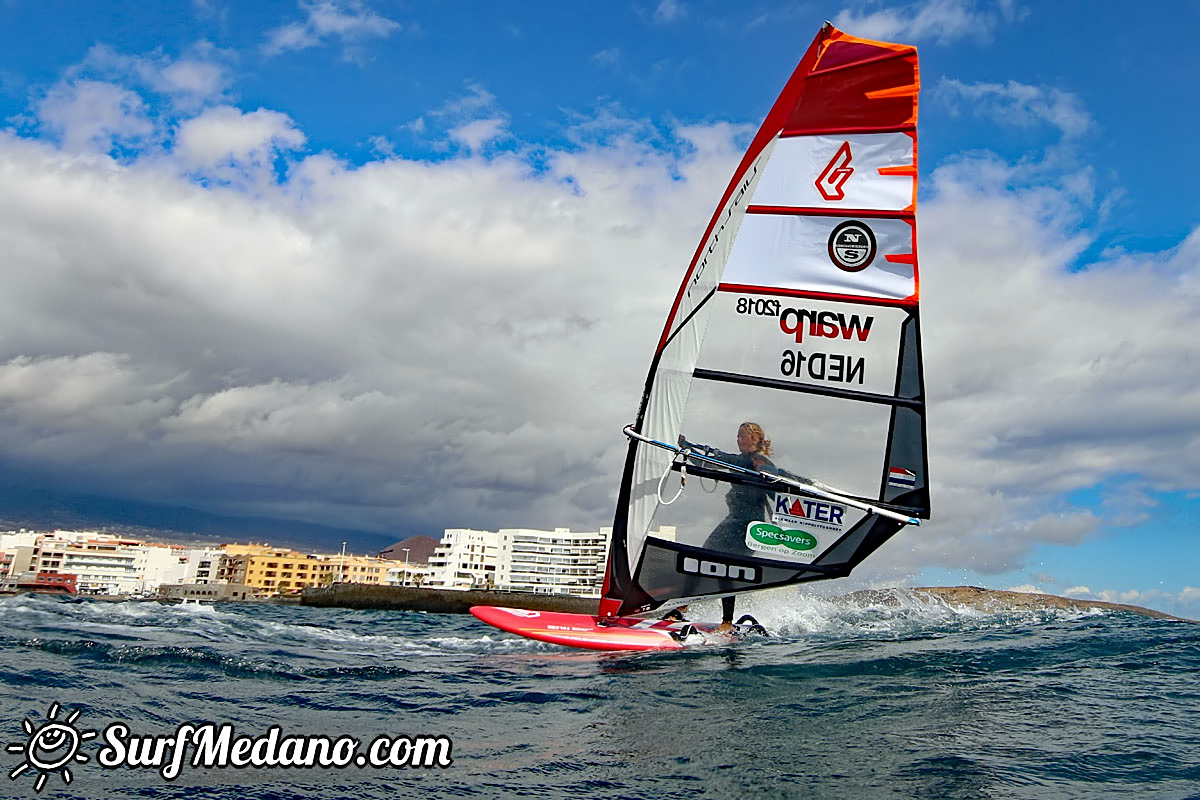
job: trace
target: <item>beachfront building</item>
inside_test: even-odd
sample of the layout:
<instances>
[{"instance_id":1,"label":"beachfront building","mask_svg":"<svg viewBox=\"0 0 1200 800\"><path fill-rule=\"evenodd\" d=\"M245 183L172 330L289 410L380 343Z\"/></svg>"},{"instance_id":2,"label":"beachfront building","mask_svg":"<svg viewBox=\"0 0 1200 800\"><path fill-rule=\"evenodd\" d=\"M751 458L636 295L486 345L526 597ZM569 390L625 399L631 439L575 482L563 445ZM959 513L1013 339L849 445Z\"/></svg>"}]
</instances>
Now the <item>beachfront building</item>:
<instances>
[{"instance_id":1,"label":"beachfront building","mask_svg":"<svg viewBox=\"0 0 1200 800\"><path fill-rule=\"evenodd\" d=\"M392 561L370 556L356 556L352 554L305 554L294 550L259 544L230 544L222 546L225 552L217 572L217 581L251 587L259 597L296 594L305 588L341 583L383 584Z\"/></svg>"},{"instance_id":2,"label":"beachfront building","mask_svg":"<svg viewBox=\"0 0 1200 800\"><path fill-rule=\"evenodd\" d=\"M374 556L345 556L335 555L328 558L339 560L339 565L335 575L339 576L338 582L380 585L385 583L389 568L395 563L389 559L384 559Z\"/></svg>"},{"instance_id":3,"label":"beachfront building","mask_svg":"<svg viewBox=\"0 0 1200 800\"><path fill-rule=\"evenodd\" d=\"M10 581L15 587L15 582L19 577L32 577L31 569L38 538L41 534L20 530L0 533L0 590L10 589Z\"/></svg>"},{"instance_id":4,"label":"beachfront building","mask_svg":"<svg viewBox=\"0 0 1200 800\"><path fill-rule=\"evenodd\" d=\"M446 529L440 542L429 560L429 575L426 585L432 588L451 589L496 588L496 572L499 559L500 533L467 529Z\"/></svg>"},{"instance_id":5,"label":"beachfront building","mask_svg":"<svg viewBox=\"0 0 1200 800\"><path fill-rule=\"evenodd\" d=\"M500 531L500 558L497 571L497 583L508 590L593 597L598 595L602 585L611 528L602 528L596 532L572 531L568 528L557 528L552 531L525 529L506 529Z\"/></svg>"},{"instance_id":6,"label":"beachfront building","mask_svg":"<svg viewBox=\"0 0 1200 800\"><path fill-rule=\"evenodd\" d=\"M217 547L202 547L185 550L181 555L184 567L183 579L177 582L199 585L218 583L217 574L222 558L225 554L224 549Z\"/></svg>"},{"instance_id":7,"label":"beachfront building","mask_svg":"<svg viewBox=\"0 0 1200 800\"><path fill-rule=\"evenodd\" d=\"M385 583L390 586L427 586L430 578L432 568L427 564L416 562L403 562L402 564L388 567L385 579Z\"/></svg>"},{"instance_id":8,"label":"beachfront building","mask_svg":"<svg viewBox=\"0 0 1200 800\"><path fill-rule=\"evenodd\" d=\"M336 565L315 554L303 554L290 549L278 548L263 544L228 544L223 546L224 553L220 561L216 577L218 582L250 587L256 596L266 596L295 593L304 588L329 583Z\"/></svg>"},{"instance_id":9,"label":"beachfront building","mask_svg":"<svg viewBox=\"0 0 1200 800\"><path fill-rule=\"evenodd\" d=\"M75 585L80 594L103 595L140 595L144 589L144 571L148 555L146 549L140 540L105 533L66 531L60 531L40 537L34 551L30 570L37 574L60 575L76 575Z\"/></svg>"},{"instance_id":10,"label":"beachfront building","mask_svg":"<svg viewBox=\"0 0 1200 800\"><path fill-rule=\"evenodd\" d=\"M590 597L598 597L602 586L611 529L606 527L594 532L572 531L568 528L549 530L525 529L503 529L494 532L469 529L447 529L429 561L429 574L424 585L434 588L453 589L492 589ZM660 538L675 540L675 528L664 526L651 534Z\"/></svg>"}]
</instances>

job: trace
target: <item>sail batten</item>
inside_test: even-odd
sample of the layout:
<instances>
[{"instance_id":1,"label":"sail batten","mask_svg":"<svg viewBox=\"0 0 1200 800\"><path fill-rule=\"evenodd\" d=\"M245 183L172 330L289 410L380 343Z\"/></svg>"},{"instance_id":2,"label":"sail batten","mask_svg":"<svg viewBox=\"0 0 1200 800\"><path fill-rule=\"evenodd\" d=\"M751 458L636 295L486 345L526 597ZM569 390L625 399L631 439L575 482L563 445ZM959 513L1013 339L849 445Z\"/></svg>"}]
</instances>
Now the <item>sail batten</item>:
<instances>
[{"instance_id":1,"label":"sail batten","mask_svg":"<svg viewBox=\"0 0 1200 800\"><path fill-rule=\"evenodd\" d=\"M904 219L910 216L912 212L881 209L836 209L813 207L776 206L752 205L747 208L746 214L755 214L789 216L852 216L859 217Z\"/></svg>"},{"instance_id":2,"label":"sail batten","mask_svg":"<svg viewBox=\"0 0 1200 800\"><path fill-rule=\"evenodd\" d=\"M719 595L844 576L898 530L928 516L928 470L919 316L919 286L916 244L918 64L912 46L855 38L826 24L801 59L729 182L685 272L654 353L629 443L601 609L602 616L648 610L670 599ZM670 504L662 495L665 480L689 468L716 481L720 491L687 491Z\"/></svg>"}]
</instances>

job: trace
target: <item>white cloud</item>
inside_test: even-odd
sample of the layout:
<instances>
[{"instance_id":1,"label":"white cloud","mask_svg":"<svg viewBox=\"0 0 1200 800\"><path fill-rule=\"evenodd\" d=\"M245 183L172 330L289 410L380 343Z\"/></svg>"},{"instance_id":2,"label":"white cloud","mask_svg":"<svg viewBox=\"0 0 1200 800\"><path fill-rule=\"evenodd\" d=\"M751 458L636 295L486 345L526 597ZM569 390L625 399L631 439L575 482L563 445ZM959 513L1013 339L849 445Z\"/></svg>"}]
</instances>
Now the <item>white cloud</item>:
<instances>
[{"instance_id":1,"label":"white cloud","mask_svg":"<svg viewBox=\"0 0 1200 800\"><path fill-rule=\"evenodd\" d=\"M842 11L833 18L835 26L857 37L889 41L906 41L932 39L941 43L950 43L964 39L989 40L999 24L1020 16L1020 12L1010 3L989 4L980 9L980 4L971 0L925 0L921 2L860 13L849 10Z\"/></svg>"},{"instance_id":2,"label":"white cloud","mask_svg":"<svg viewBox=\"0 0 1200 800\"><path fill-rule=\"evenodd\" d=\"M81 80L55 86L37 106L37 115L42 124L59 136L66 150L77 153L107 153L117 144L131 145L141 143L154 133L154 125L147 117L144 104L140 96L115 84L88 80Z\"/></svg>"},{"instance_id":3,"label":"white cloud","mask_svg":"<svg viewBox=\"0 0 1200 800\"><path fill-rule=\"evenodd\" d=\"M179 60L165 66L161 73L164 84L172 94L209 98L219 96L227 83L227 79L224 68L220 65L209 61L189 60Z\"/></svg>"},{"instance_id":4,"label":"white cloud","mask_svg":"<svg viewBox=\"0 0 1200 800\"><path fill-rule=\"evenodd\" d=\"M1177 594L1175 603L1172 607L1175 614L1194 620L1200 620L1200 588L1188 586Z\"/></svg>"},{"instance_id":5,"label":"white cloud","mask_svg":"<svg viewBox=\"0 0 1200 800\"><path fill-rule=\"evenodd\" d=\"M686 16L687 14L687 7L679 0L659 0L654 12L653 17L655 22L662 24L673 22Z\"/></svg>"},{"instance_id":6,"label":"white cloud","mask_svg":"<svg viewBox=\"0 0 1200 800\"><path fill-rule=\"evenodd\" d=\"M307 139L286 114L261 108L247 114L231 106L222 106L206 110L198 116L184 121L176 132L174 153L188 169L225 180L267 174L273 179L272 160L278 152L301 148Z\"/></svg>"},{"instance_id":7,"label":"white cloud","mask_svg":"<svg viewBox=\"0 0 1200 800\"><path fill-rule=\"evenodd\" d=\"M1016 127L1030 127L1040 123L1048 124L1059 130L1064 137L1077 137L1087 132L1092 126L1092 120L1079 99L1073 95L1056 89L1030 86L1010 81L1006 84L965 84L956 80L943 78L935 90L937 96L952 107L957 112L961 106L969 108L973 113L989 116L1002 125Z\"/></svg>"},{"instance_id":8,"label":"white cloud","mask_svg":"<svg viewBox=\"0 0 1200 800\"><path fill-rule=\"evenodd\" d=\"M507 121L502 118L492 118L474 120L452 129L449 133L451 138L471 151L478 151L485 145L503 134Z\"/></svg>"},{"instance_id":9,"label":"white cloud","mask_svg":"<svg viewBox=\"0 0 1200 800\"><path fill-rule=\"evenodd\" d=\"M623 56L621 49L613 47L596 52L591 58L592 63L598 66L608 68L612 68L617 66L621 63Z\"/></svg>"},{"instance_id":10,"label":"white cloud","mask_svg":"<svg viewBox=\"0 0 1200 800\"><path fill-rule=\"evenodd\" d=\"M193 111L207 104L223 101L232 80L229 63L235 56L202 40L189 47L175 60L158 50L142 55L122 53L105 44L98 44L91 47L82 61L67 71L67 78L71 80L87 79L108 81L133 89L151 92L167 97L175 107L187 111Z\"/></svg>"},{"instance_id":11,"label":"white cloud","mask_svg":"<svg viewBox=\"0 0 1200 800\"><path fill-rule=\"evenodd\" d=\"M124 54L104 44L93 45L81 61L65 70L63 78L34 103L35 117L42 130L58 138L66 152L108 156L145 158L169 139L172 122L180 115L193 115L207 106L224 100L231 80L227 64L230 54L202 41L188 48L186 53L175 60L158 51L145 55Z\"/></svg>"},{"instance_id":12,"label":"white cloud","mask_svg":"<svg viewBox=\"0 0 1200 800\"><path fill-rule=\"evenodd\" d=\"M166 383L145 379L128 356L102 352L94 352L78 356L45 357L36 359L24 356L17 357L0 366L0 400L5 418L22 420L26 424L61 426L86 435L101 431L140 438L141 425L162 410L161 395Z\"/></svg>"},{"instance_id":13,"label":"white cloud","mask_svg":"<svg viewBox=\"0 0 1200 800\"><path fill-rule=\"evenodd\" d=\"M447 102L410 124L408 128L415 136L428 137L436 133L470 152L478 152L491 142L505 136L509 118L501 109L495 96L479 83L467 83L467 94ZM444 140L440 143L445 146Z\"/></svg>"},{"instance_id":14,"label":"white cloud","mask_svg":"<svg viewBox=\"0 0 1200 800\"><path fill-rule=\"evenodd\" d=\"M352 58L356 52L354 48L363 41L374 38L384 38L401 29L399 23L384 17L365 7L363 3L352 0L321 0L317 2L300 3L307 16L303 22L289 23L273 30L268 33L264 51L268 56L320 46L331 40L336 40L342 44L346 58Z\"/></svg>"},{"instance_id":15,"label":"white cloud","mask_svg":"<svg viewBox=\"0 0 1200 800\"><path fill-rule=\"evenodd\" d=\"M0 300L0 363L8 374L77 368L85 385L107 364L125 393L97 389L73 405L12 403L0 429L4 451L38 475L64 471L115 486L121 477L147 500L181 497L228 511L300 513L324 522L433 531L452 524L608 524L623 447L619 432L633 412L646 354L679 271L678 240L693 238L732 159L699 152L691 166L632 143L553 153L538 178L516 157L423 163L393 158L351 169L321 155L299 162L283 191L250 195L224 188L204 189L176 176L163 158L106 170L7 134L0 139L0 160L9 178L0 190L0 234L10 246L1 265L9 288ZM208 165L227 153L251 157L291 127L281 115L249 124L254 115L215 109L209 138L181 135L181 154ZM126 421L120 436L88 420L116 416ZM680 167L699 171L688 180L671 179Z\"/></svg>"}]
</instances>

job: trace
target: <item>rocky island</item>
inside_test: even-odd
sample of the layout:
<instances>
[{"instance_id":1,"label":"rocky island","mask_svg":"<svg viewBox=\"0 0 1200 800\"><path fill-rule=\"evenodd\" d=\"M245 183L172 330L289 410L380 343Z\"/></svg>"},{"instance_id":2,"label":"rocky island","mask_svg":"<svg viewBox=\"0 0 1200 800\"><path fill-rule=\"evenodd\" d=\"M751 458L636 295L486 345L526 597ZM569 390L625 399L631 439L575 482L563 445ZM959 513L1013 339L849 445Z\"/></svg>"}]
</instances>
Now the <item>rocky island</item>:
<instances>
[{"instance_id":1,"label":"rocky island","mask_svg":"<svg viewBox=\"0 0 1200 800\"><path fill-rule=\"evenodd\" d=\"M1067 598L1048 594L986 589L980 587L959 586L955 587L921 587L905 589L865 590L842 595L838 599L862 605L869 604L894 604L900 602L896 592L907 592L919 598L938 600L949 605L965 606L988 612L1012 610L1059 609L1085 611L1091 609L1101 609L1139 614L1156 619L1190 621L1161 612L1139 606L1094 600Z\"/></svg>"}]
</instances>

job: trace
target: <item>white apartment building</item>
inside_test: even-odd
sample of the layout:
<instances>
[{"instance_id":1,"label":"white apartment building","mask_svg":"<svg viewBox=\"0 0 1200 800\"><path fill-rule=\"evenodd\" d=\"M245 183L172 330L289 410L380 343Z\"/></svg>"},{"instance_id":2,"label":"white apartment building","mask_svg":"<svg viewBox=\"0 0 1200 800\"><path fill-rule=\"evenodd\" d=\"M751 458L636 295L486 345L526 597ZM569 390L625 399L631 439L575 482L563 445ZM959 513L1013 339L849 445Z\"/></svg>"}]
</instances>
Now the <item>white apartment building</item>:
<instances>
[{"instance_id":1,"label":"white apartment building","mask_svg":"<svg viewBox=\"0 0 1200 800\"><path fill-rule=\"evenodd\" d=\"M408 562L387 569L385 581L386 585L395 586L427 586L431 573L431 568L426 564L414 562Z\"/></svg>"},{"instance_id":2,"label":"white apartment building","mask_svg":"<svg viewBox=\"0 0 1200 800\"><path fill-rule=\"evenodd\" d=\"M76 586L80 594L129 595L142 593L145 584L144 577L148 558L153 558L156 570L161 570L171 556L158 553L150 557L144 544L139 540L95 532L56 531L52 534L41 537L31 569L34 573L73 574L77 576Z\"/></svg>"},{"instance_id":3,"label":"white apartment building","mask_svg":"<svg viewBox=\"0 0 1200 800\"><path fill-rule=\"evenodd\" d=\"M46 534L42 532L20 530L22 531L11 531L0 533L0 550L12 551L19 547L31 547L36 546L38 538Z\"/></svg>"},{"instance_id":4,"label":"white apartment building","mask_svg":"<svg viewBox=\"0 0 1200 800\"><path fill-rule=\"evenodd\" d=\"M214 582L222 550L212 548L188 548L174 545L143 542L138 539L91 531L86 532L57 530L52 533L27 532L0 534L0 550L15 554L9 572L64 574L77 575L76 586L80 594L117 595L153 594L163 584Z\"/></svg>"},{"instance_id":5,"label":"white apartment building","mask_svg":"<svg viewBox=\"0 0 1200 800\"><path fill-rule=\"evenodd\" d=\"M429 578L425 584L431 588L456 589L496 588L496 571L499 560L500 533L467 529L446 529L440 543L429 560Z\"/></svg>"},{"instance_id":6,"label":"white apartment building","mask_svg":"<svg viewBox=\"0 0 1200 800\"><path fill-rule=\"evenodd\" d=\"M19 576L30 571L35 558L38 537L44 534L22 530L0 533L0 581L14 580Z\"/></svg>"},{"instance_id":7,"label":"white apartment building","mask_svg":"<svg viewBox=\"0 0 1200 800\"><path fill-rule=\"evenodd\" d=\"M220 566L221 559L225 552L222 548L206 547L185 550L182 556L186 561L183 577L177 583L206 584L223 582L217 580L217 573ZM162 581L166 583L170 581Z\"/></svg>"},{"instance_id":8,"label":"white apartment building","mask_svg":"<svg viewBox=\"0 0 1200 800\"><path fill-rule=\"evenodd\" d=\"M447 529L430 560L426 587L451 589L493 589L591 597L599 597L607 560L611 527L592 532L572 531L568 528L557 528L551 531L530 529L502 529L496 532L465 529ZM651 535L674 541L675 528L664 526Z\"/></svg>"},{"instance_id":9,"label":"white apartment building","mask_svg":"<svg viewBox=\"0 0 1200 800\"><path fill-rule=\"evenodd\" d=\"M574 532L567 528L557 528L553 531L522 529L500 530L500 559L497 571L497 583L507 590L592 597L598 597L602 586L611 528L602 528L597 532Z\"/></svg>"},{"instance_id":10,"label":"white apartment building","mask_svg":"<svg viewBox=\"0 0 1200 800\"><path fill-rule=\"evenodd\" d=\"M152 594L162 584L207 584L216 582L216 574L223 551L217 548L195 548L153 543L143 543L144 561L142 565L143 585L141 591Z\"/></svg>"}]
</instances>

